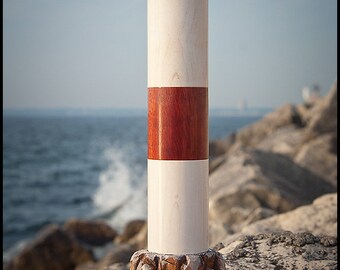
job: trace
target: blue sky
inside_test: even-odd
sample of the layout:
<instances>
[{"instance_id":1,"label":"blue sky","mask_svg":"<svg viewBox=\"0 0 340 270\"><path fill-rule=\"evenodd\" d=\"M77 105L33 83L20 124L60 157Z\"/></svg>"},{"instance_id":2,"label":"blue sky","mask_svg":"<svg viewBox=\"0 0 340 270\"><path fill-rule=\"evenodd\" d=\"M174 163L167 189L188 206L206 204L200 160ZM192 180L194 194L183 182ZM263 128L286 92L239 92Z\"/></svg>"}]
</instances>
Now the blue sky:
<instances>
[{"instance_id":1,"label":"blue sky","mask_svg":"<svg viewBox=\"0 0 340 270\"><path fill-rule=\"evenodd\" d=\"M147 108L147 54L146 0L98 0L4 0L3 53L3 86L4 108ZM337 77L337 0L332 0L209 0L209 101L210 107L228 108L237 107L242 99L251 107L275 107L287 102L298 103L302 102L301 89L316 83L320 84L322 94L326 93Z\"/></svg>"}]
</instances>

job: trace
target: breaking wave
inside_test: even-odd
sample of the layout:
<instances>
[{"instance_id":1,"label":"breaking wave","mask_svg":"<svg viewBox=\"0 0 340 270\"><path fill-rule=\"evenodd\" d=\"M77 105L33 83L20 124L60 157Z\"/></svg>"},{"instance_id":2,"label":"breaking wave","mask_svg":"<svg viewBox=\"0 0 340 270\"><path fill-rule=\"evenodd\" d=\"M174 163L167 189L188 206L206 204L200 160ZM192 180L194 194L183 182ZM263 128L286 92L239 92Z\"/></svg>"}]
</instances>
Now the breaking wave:
<instances>
[{"instance_id":1,"label":"breaking wave","mask_svg":"<svg viewBox=\"0 0 340 270\"><path fill-rule=\"evenodd\" d=\"M139 164L132 158L133 150L133 146L130 145L120 146L116 144L104 150L104 158L109 166L99 175L99 186L93 196L93 200L95 208L95 216L98 218L102 218L119 230L129 221L136 219L146 219L146 168L145 164Z\"/></svg>"}]
</instances>

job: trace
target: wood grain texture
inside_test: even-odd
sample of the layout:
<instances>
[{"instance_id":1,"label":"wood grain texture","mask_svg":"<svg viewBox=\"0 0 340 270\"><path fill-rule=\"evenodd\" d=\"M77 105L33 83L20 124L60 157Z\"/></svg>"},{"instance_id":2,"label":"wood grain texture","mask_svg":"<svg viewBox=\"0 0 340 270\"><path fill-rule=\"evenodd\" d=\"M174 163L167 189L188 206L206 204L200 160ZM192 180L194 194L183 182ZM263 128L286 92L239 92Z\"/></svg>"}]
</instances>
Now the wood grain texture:
<instances>
[{"instance_id":1,"label":"wood grain texture","mask_svg":"<svg viewBox=\"0 0 340 270\"><path fill-rule=\"evenodd\" d=\"M208 88L204 87L153 87L148 89L148 158L159 160L199 160L208 158Z\"/></svg>"}]
</instances>

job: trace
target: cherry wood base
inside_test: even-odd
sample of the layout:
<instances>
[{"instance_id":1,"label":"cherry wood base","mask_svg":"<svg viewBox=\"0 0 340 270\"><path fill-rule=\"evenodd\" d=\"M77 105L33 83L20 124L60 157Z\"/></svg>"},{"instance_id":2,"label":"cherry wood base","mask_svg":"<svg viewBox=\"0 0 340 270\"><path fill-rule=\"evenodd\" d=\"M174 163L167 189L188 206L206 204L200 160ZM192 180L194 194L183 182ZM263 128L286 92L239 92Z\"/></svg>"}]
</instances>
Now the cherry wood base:
<instances>
[{"instance_id":1,"label":"cherry wood base","mask_svg":"<svg viewBox=\"0 0 340 270\"><path fill-rule=\"evenodd\" d=\"M131 258L130 263L130 270L138 270L142 269L155 270L202 270L206 269L225 270L225 264L223 258L221 254L213 250L210 249L205 252L197 254L177 255L171 255L161 254L150 252L146 250L142 250L135 252Z\"/></svg>"}]
</instances>

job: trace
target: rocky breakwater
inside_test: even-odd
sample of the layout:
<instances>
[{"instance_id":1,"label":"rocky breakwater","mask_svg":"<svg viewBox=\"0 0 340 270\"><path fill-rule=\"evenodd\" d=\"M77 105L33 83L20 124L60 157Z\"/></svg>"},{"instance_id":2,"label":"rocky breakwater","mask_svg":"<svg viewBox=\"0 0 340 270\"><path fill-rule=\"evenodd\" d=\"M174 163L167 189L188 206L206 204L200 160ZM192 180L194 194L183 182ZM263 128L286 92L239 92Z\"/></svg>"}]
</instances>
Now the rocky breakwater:
<instances>
[{"instance_id":1,"label":"rocky breakwater","mask_svg":"<svg viewBox=\"0 0 340 270\"><path fill-rule=\"evenodd\" d=\"M269 114L259 121L222 140L209 143L215 154L211 156L209 209L210 217L210 235L211 245L224 255L227 269L337 269L337 149L337 84L335 83L325 97L319 99L311 106L288 104Z\"/></svg>"},{"instance_id":2,"label":"rocky breakwater","mask_svg":"<svg viewBox=\"0 0 340 270\"><path fill-rule=\"evenodd\" d=\"M311 106L286 104L257 122L241 130L222 140L210 142L209 214L210 218L210 246L222 254L227 269L337 269L337 150L337 84L335 84L326 96L318 100ZM147 227L145 221L139 220L129 222L121 234L101 221L69 220L63 226L51 225L46 228L23 250L4 267L9 270L33 269L58 270L129 269L129 261L132 254L137 250L145 249L147 244ZM101 246L101 255L97 251L97 246Z\"/></svg>"},{"instance_id":3,"label":"rocky breakwater","mask_svg":"<svg viewBox=\"0 0 340 270\"><path fill-rule=\"evenodd\" d=\"M72 219L67 221L61 226L53 224L49 225L41 230L35 238L9 262L4 265L4 269L9 270L59 270L104 269L109 266L114 264L125 267L129 262L132 255L137 250L146 248L146 222L142 220L136 220L128 223L121 234L104 222L98 221ZM101 250L98 255L97 249Z\"/></svg>"}]
</instances>

